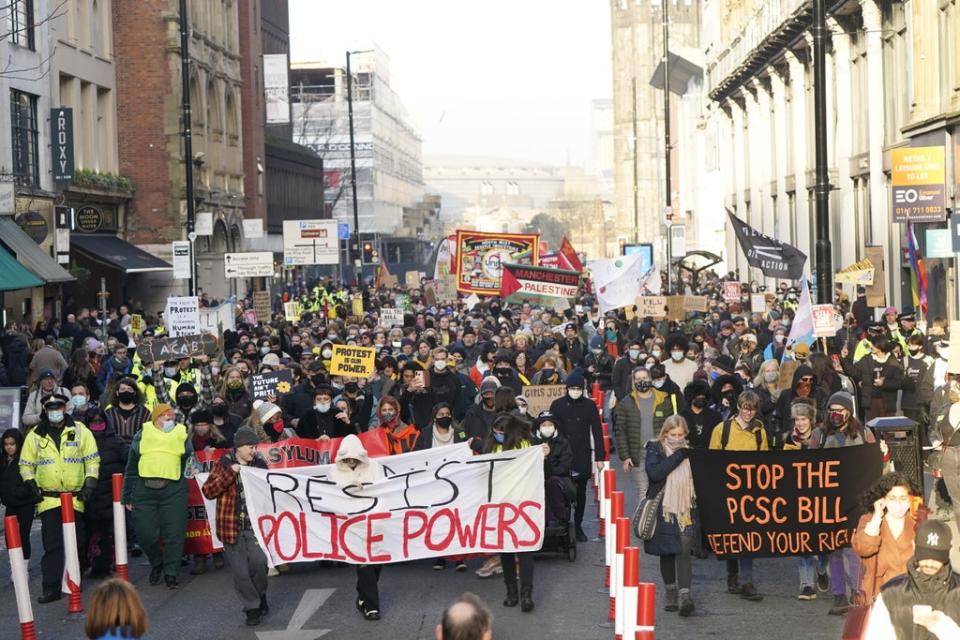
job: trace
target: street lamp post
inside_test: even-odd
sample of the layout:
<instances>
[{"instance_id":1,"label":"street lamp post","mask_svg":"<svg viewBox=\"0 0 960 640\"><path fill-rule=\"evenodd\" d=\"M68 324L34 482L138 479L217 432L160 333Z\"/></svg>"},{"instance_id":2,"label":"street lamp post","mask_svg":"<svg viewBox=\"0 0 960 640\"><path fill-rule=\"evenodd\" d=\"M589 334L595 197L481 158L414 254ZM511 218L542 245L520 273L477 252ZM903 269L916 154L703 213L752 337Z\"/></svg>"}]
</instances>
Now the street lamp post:
<instances>
[{"instance_id":1,"label":"street lamp post","mask_svg":"<svg viewBox=\"0 0 960 640\"><path fill-rule=\"evenodd\" d=\"M813 44L814 70L815 170L815 218L816 240L815 251L817 302L825 305L833 300L832 251L830 236L829 196L831 189L827 165L827 120L826 97L826 55L825 51L826 27L826 11L825 0L814 0Z\"/></svg>"},{"instance_id":2,"label":"street lamp post","mask_svg":"<svg viewBox=\"0 0 960 640\"><path fill-rule=\"evenodd\" d=\"M183 148L184 152L186 210L187 217L186 226L188 239L190 243L190 253L191 275L188 285L190 295L195 297L197 289L197 281L195 247L195 209L193 175L192 128L192 112L190 94L190 81L189 30L186 0L180 0L179 7L181 58L182 91L181 108Z\"/></svg>"},{"instance_id":3,"label":"street lamp post","mask_svg":"<svg viewBox=\"0 0 960 640\"><path fill-rule=\"evenodd\" d=\"M347 251L350 256L360 256L360 236L356 179L356 170L354 122L353 113L352 84L351 56L369 52L373 50L363 50L359 51L346 51L347 97L348 111L350 154L353 224L353 236L352 251ZM355 262L355 278L358 286L362 277L362 266ZM358 262L360 258L355 258Z\"/></svg>"}]
</instances>

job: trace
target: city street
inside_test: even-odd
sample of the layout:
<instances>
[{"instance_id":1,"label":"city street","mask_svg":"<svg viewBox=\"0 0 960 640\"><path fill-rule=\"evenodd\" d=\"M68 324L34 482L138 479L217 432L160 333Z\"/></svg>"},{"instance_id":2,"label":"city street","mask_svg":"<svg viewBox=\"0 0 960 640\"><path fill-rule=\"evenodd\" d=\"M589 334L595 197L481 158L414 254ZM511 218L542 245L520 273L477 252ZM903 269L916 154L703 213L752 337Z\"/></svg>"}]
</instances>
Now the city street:
<instances>
[{"instance_id":1,"label":"city street","mask_svg":"<svg viewBox=\"0 0 960 640\"><path fill-rule=\"evenodd\" d=\"M198 639L303 640L345 640L361 633L372 640L431 639L443 608L460 593L471 590L486 601L495 615L495 640L544 640L551 639L606 640L613 637L613 629L599 627L607 613L606 595L598 592L602 582L602 544L592 541L579 547L575 564L558 555L538 556L535 570L534 613L528 614L501 606L504 588L501 578L479 579L473 573L480 560L471 561L471 572L458 574L450 563L444 571L433 571L429 560L384 568L380 583L383 618L378 622L365 622L355 609L354 572L351 567L318 568L308 564L294 565L287 574L269 579L271 612L255 630L244 625L227 568L194 578L184 567L179 591L148 585L145 558L135 559L130 572L151 617L148 638L170 638L180 635ZM724 563L711 559L694 561L694 598L698 609L688 620L657 610L656 637L660 640L684 640L692 638L765 638L773 626L783 629L804 629L804 639L839 639L843 619L828 615L829 594L822 594L813 602L798 602L796 561L792 559L757 561L755 569L758 587L766 598L760 603L749 603L726 593ZM82 632L82 619L66 615L67 599L45 605L35 604L39 589L39 562L42 551L37 523L32 536L35 551L29 575L39 638L77 638ZM17 622L6 550L0 552L0 589L9 594L9 605L0 609L0 629L15 629ZM642 555L641 581L659 582L657 558ZM589 498L587 534L596 535L596 508ZM628 510L631 514L636 498L628 498Z\"/></svg>"}]
</instances>

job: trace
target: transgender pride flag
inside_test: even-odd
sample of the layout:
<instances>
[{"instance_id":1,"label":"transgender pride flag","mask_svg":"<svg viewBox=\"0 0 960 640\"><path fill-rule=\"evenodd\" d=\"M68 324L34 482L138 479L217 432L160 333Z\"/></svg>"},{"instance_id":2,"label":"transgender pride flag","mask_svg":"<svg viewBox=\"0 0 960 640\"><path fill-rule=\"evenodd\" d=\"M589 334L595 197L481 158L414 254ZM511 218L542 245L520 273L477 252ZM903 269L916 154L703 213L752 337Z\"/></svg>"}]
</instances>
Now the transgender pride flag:
<instances>
[{"instance_id":1,"label":"transgender pride flag","mask_svg":"<svg viewBox=\"0 0 960 640\"><path fill-rule=\"evenodd\" d=\"M815 341L811 299L807 279L803 278L801 282L801 290L798 307L786 342L786 347L793 348L796 344L804 343L811 347ZM783 359L792 359L792 356L788 357L785 347Z\"/></svg>"}]
</instances>

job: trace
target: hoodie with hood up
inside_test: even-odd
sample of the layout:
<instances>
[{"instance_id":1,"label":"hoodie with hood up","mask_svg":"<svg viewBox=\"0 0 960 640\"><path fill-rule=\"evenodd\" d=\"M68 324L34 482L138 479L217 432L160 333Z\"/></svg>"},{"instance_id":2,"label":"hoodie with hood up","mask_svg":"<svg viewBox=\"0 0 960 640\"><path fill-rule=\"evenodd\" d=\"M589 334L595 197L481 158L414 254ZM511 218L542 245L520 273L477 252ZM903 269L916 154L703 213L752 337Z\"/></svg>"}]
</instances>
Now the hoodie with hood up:
<instances>
[{"instance_id":1,"label":"hoodie with hood up","mask_svg":"<svg viewBox=\"0 0 960 640\"><path fill-rule=\"evenodd\" d=\"M382 477L381 468L377 462L370 459L359 437L351 434L345 437L340 444L337 453L336 462L330 472L330 479L341 488L354 485L358 486L376 481ZM344 461L348 459L358 460L359 464L353 469Z\"/></svg>"}]
</instances>

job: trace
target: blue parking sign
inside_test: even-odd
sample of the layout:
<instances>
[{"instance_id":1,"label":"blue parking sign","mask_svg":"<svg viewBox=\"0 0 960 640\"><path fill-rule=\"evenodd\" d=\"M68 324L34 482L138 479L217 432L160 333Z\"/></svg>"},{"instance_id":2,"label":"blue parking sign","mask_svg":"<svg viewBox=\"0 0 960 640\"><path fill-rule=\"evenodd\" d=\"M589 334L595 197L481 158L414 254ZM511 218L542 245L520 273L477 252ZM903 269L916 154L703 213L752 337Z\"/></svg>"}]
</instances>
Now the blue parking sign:
<instances>
[{"instance_id":1,"label":"blue parking sign","mask_svg":"<svg viewBox=\"0 0 960 640\"><path fill-rule=\"evenodd\" d=\"M338 223L338 239L343 240L349 240L350 236L350 228L348 223Z\"/></svg>"}]
</instances>

